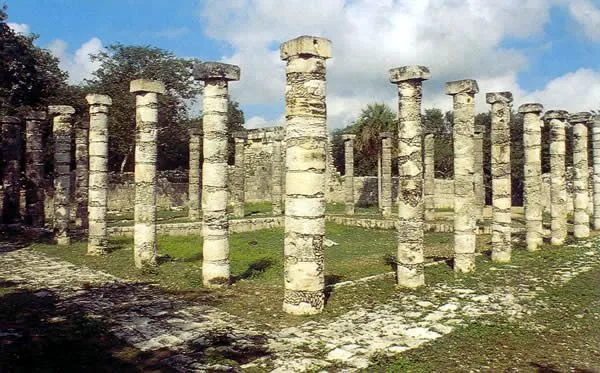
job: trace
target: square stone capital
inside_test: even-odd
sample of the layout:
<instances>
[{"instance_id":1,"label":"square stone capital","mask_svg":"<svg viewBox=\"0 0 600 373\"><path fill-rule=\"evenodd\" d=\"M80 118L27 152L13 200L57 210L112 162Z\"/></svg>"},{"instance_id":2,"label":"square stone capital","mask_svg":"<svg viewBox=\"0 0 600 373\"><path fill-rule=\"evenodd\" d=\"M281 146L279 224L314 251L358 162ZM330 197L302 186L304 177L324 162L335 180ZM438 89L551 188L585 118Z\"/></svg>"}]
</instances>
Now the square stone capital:
<instances>
[{"instance_id":1,"label":"square stone capital","mask_svg":"<svg viewBox=\"0 0 600 373\"><path fill-rule=\"evenodd\" d=\"M600 114L594 114L591 119L591 120L593 127L598 128L600 128Z\"/></svg>"},{"instance_id":2,"label":"square stone capital","mask_svg":"<svg viewBox=\"0 0 600 373\"><path fill-rule=\"evenodd\" d=\"M354 134L342 134L342 140L345 141L353 141L356 137L356 135Z\"/></svg>"},{"instance_id":3,"label":"square stone capital","mask_svg":"<svg viewBox=\"0 0 600 373\"><path fill-rule=\"evenodd\" d=\"M319 57L326 59L332 57L331 44L332 44L330 40L324 38L305 35L282 43L280 47L280 56L283 61L293 57L305 55Z\"/></svg>"},{"instance_id":4,"label":"square stone capital","mask_svg":"<svg viewBox=\"0 0 600 373\"><path fill-rule=\"evenodd\" d=\"M582 123L586 124L591 121L592 115L590 112L580 112L576 113L570 114L568 119L571 124L578 123Z\"/></svg>"},{"instance_id":5,"label":"square stone capital","mask_svg":"<svg viewBox=\"0 0 600 373\"><path fill-rule=\"evenodd\" d=\"M87 101L89 105L101 105L110 106L112 105L112 101L111 97L107 95L97 94L90 94L86 95L86 101Z\"/></svg>"},{"instance_id":6,"label":"square stone capital","mask_svg":"<svg viewBox=\"0 0 600 373\"><path fill-rule=\"evenodd\" d=\"M513 94L510 92L507 91L503 92L494 92L486 93L486 101L488 104L501 103L510 104L513 100Z\"/></svg>"},{"instance_id":7,"label":"square stone capital","mask_svg":"<svg viewBox=\"0 0 600 373\"><path fill-rule=\"evenodd\" d=\"M27 112L27 113L25 117L26 120L41 120L39 121L45 120L47 119L47 115L46 111L42 110L34 110Z\"/></svg>"},{"instance_id":8,"label":"square stone capital","mask_svg":"<svg viewBox=\"0 0 600 373\"><path fill-rule=\"evenodd\" d=\"M64 105L50 105L49 107L48 105L48 110L49 114L54 115L70 115L75 114L75 110L72 106Z\"/></svg>"},{"instance_id":9,"label":"square stone capital","mask_svg":"<svg viewBox=\"0 0 600 373\"><path fill-rule=\"evenodd\" d=\"M380 132L379 135L380 138L383 139L392 138L394 137L394 133L392 132Z\"/></svg>"},{"instance_id":10,"label":"square stone capital","mask_svg":"<svg viewBox=\"0 0 600 373\"><path fill-rule=\"evenodd\" d=\"M535 113L539 115L543 110L543 105L538 103L527 103L519 106L518 111L518 112L522 114L529 113Z\"/></svg>"},{"instance_id":11,"label":"square stone capital","mask_svg":"<svg viewBox=\"0 0 600 373\"><path fill-rule=\"evenodd\" d=\"M568 119L568 112L564 110L550 110L545 113L545 114L543 118L545 120L550 120L555 119L559 120L564 121Z\"/></svg>"},{"instance_id":12,"label":"square stone capital","mask_svg":"<svg viewBox=\"0 0 600 373\"><path fill-rule=\"evenodd\" d=\"M237 141L246 141L248 137L248 135L246 131L237 131L232 133L233 138Z\"/></svg>"},{"instance_id":13,"label":"square stone capital","mask_svg":"<svg viewBox=\"0 0 600 373\"><path fill-rule=\"evenodd\" d=\"M430 71L428 67L415 65L413 66L405 66L389 69L389 76L390 82L395 84L406 81L421 81L430 79L431 75Z\"/></svg>"},{"instance_id":14,"label":"square stone capital","mask_svg":"<svg viewBox=\"0 0 600 373\"><path fill-rule=\"evenodd\" d=\"M133 93L144 92L148 92L162 94L166 93L165 87L163 82L155 80L141 79L137 79L139 80L134 80L130 82L130 92Z\"/></svg>"},{"instance_id":15,"label":"square stone capital","mask_svg":"<svg viewBox=\"0 0 600 373\"><path fill-rule=\"evenodd\" d=\"M6 123L17 124L21 122L21 121L18 117L10 116L0 116L0 123Z\"/></svg>"},{"instance_id":16,"label":"square stone capital","mask_svg":"<svg viewBox=\"0 0 600 373\"><path fill-rule=\"evenodd\" d=\"M445 91L447 95L455 95L460 93L475 94L479 92L479 88L476 80L470 79L466 79L464 80L460 80L447 82L445 86Z\"/></svg>"},{"instance_id":17,"label":"square stone capital","mask_svg":"<svg viewBox=\"0 0 600 373\"><path fill-rule=\"evenodd\" d=\"M240 67L236 65L229 64L217 62L204 62L200 63L195 63L194 68L193 74L195 79L204 81L211 80L236 81L240 80Z\"/></svg>"}]
</instances>

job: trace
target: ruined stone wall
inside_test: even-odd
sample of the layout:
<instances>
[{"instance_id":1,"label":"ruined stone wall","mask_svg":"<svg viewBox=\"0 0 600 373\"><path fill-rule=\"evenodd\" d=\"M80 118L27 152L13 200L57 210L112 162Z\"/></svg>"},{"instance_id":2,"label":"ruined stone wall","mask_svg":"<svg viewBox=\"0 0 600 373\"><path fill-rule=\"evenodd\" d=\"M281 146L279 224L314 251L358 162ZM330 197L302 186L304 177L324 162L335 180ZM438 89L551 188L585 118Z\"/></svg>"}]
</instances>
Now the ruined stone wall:
<instances>
[{"instance_id":1,"label":"ruined stone wall","mask_svg":"<svg viewBox=\"0 0 600 373\"><path fill-rule=\"evenodd\" d=\"M269 128L251 129L246 131L248 136L245 149L244 157L246 180L246 185L245 198L247 202L260 201L271 201L272 165L272 146L275 133L281 127L267 127ZM285 151L282 156L285 157Z\"/></svg>"}]
</instances>

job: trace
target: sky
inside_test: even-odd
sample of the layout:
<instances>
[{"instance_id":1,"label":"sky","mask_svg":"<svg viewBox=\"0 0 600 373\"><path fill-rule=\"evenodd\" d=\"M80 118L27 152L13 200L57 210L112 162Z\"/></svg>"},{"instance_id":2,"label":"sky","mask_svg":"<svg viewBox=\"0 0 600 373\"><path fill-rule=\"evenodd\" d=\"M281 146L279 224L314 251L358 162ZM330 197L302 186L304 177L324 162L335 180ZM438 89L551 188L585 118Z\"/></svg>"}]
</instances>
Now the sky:
<instances>
[{"instance_id":1,"label":"sky","mask_svg":"<svg viewBox=\"0 0 600 373\"><path fill-rule=\"evenodd\" d=\"M301 35L321 36L332 40L333 57L327 61L327 82L328 128L333 129L348 126L368 103L383 102L397 110L397 89L388 81L389 68L410 65L424 65L431 69L432 79L423 83L423 108L435 107L445 110L451 109L452 99L444 94L444 83L451 80L476 79L481 92L476 96L477 112L487 111L485 92L511 91L515 98L513 107L529 102L541 102L546 110L563 109L573 112L600 109L600 0L232 0L0 0L8 5L9 24L15 31L39 34L37 45L48 49L59 58L61 67L69 72L70 83L79 83L97 68L88 56L113 43L156 46L173 52L180 57L195 57L205 61L218 61L240 65L241 81L229 83L232 98L238 101L245 114L247 128L281 125L284 121L285 63L279 58L279 44Z\"/></svg>"}]
</instances>

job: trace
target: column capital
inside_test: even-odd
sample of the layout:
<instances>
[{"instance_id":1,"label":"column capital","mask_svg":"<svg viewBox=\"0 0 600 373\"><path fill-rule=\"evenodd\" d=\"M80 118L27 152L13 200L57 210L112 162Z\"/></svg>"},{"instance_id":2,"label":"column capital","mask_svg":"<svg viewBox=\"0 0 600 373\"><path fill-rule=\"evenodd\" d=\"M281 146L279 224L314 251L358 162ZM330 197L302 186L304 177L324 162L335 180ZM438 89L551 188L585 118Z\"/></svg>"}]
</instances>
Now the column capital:
<instances>
[{"instance_id":1,"label":"column capital","mask_svg":"<svg viewBox=\"0 0 600 373\"><path fill-rule=\"evenodd\" d=\"M48 107L48 111L50 115L71 115L75 114L75 110L72 106L64 105L51 105L49 106Z\"/></svg>"},{"instance_id":2,"label":"column capital","mask_svg":"<svg viewBox=\"0 0 600 373\"><path fill-rule=\"evenodd\" d=\"M539 103L527 103L519 106L518 111L519 113L523 114L530 113L534 113L540 115L543 110L543 105Z\"/></svg>"},{"instance_id":3,"label":"column capital","mask_svg":"<svg viewBox=\"0 0 600 373\"><path fill-rule=\"evenodd\" d=\"M274 131L272 137L273 141L283 141L285 136L285 132L283 128L284 127L280 127Z\"/></svg>"},{"instance_id":4,"label":"column capital","mask_svg":"<svg viewBox=\"0 0 600 373\"><path fill-rule=\"evenodd\" d=\"M141 79L137 79L130 82L130 93L142 93L147 92L152 93L165 94L165 87L163 82L156 80Z\"/></svg>"},{"instance_id":5,"label":"column capital","mask_svg":"<svg viewBox=\"0 0 600 373\"><path fill-rule=\"evenodd\" d=\"M111 106L112 104L112 100L110 96L101 94L90 94L86 95L86 101L87 101L89 105L98 105Z\"/></svg>"},{"instance_id":6,"label":"column capital","mask_svg":"<svg viewBox=\"0 0 600 373\"><path fill-rule=\"evenodd\" d=\"M26 113L25 118L27 120L46 120L47 118L47 112L44 110L31 110Z\"/></svg>"},{"instance_id":7,"label":"column capital","mask_svg":"<svg viewBox=\"0 0 600 373\"><path fill-rule=\"evenodd\" d=\"M327 59L332 57L331 45L332 45L331 41L324 38L313 36L304 35L282 43L280 47L280 58L283 60L287 60L294 57L303 56L312 56Z\"/></svg>"},{"instance_id":8,"label":"column capital","mask_svg":"<svg viewBox=\"0 0 600 373\"><path fill-rule=\"evenodd\" d=\"M447 95L454 95L462 93L475 94L479 92L479 88L476 80L470 79L466 79L464 80L460 80L447 82L445 86L445 91Z\"/></svg>"},{"instance_id":9,"label":"column capital","mask_svg":"<svg viewBox=\"0 0 600 373\"><path fill-rule=\"evenodd\" d=\"M591 119L591 120L593 127L600 128L600 114L594 114Z\"/></svg>"},{"instance_id":10,"label":"column capital","mask_svg":"<svg viewBox=\"0 0 600 373\"><path fill-rule=\"evenodd\" d=\"M429 68L424 66L415 65L411 66L405 66L389 69L389 78L391 83L397 84L406 81L422 82L423 80L427 80L431 78L431 74Z\"/></svg>"},{"instance_id":11,"label":"column capital","mask_svg":"<svg viewBox=\"0 0 600 373\"><path fill-rule=\"evenodd\" d=\"M240 80L240 66L217 62L203 62L194 64L193 76L197 80L210 81L214 80L219 81L236 81Z\"/></svg>"},{"instance_id":12,"label":"column capital","mask_svg":"<svg viewBox=\"0 0 600 373\"><path fill-rule=\"evenodd\" d=\"M582 123L586 124L590 122L592 115L590 112L580 112L576 113L570 114L568 119L571 124L578 123Z\"/></svg>"},{"instance_id":13,"label":"column capital","mask_svg":"<svg viewBox=\"0 0 600 373\"><path fill-rule=\"evenodd\" d=\"M569 115L567 111L563 110L550 110L545 113L545 114L543 118L545 120L550 120L555 119L563 121L567 120Z\"/></svg>"},{"instance_id":14,"label":"column capital","mask_svg":"<svg viewBox=\"0 0 600 373\"><path fill-rule=\"evenodd\" d=\"M394 133L392 132L380 132L379 135L380 138L383 139L392 138L394 137Z\"/></svg>"},{"instance_id":15,"label":"column capital","mask_svg":"<svg viewBox=\"0 0 600 373\"><path fill-rule=\"evenodd\" d=\"M501 103L510 104L513 100L513 95L511 92L505 91L503 92L494 92L486 93L486 101L488 104Z\"/></svg>"},{"instance_id":16,"label":"column capital","mask_svg":"<svg viewBox=\"0 0 600 373\"><path fill-rule=\"evenodd\" d=\"M246 131L237 131L232 133L232 137L234 138L235 142L246 142L248 135Z\"/></svg>"},{"instance_id":17,"label":"column capital","mask_svg":"<svg viewBox=\"0 0 600 373\"><path fill-rule=\"evenodd\" d=\"M342 134L342 140L345 141L353 141L356 137L356 135L354 134Z\"/></svg>"}]
</instances>

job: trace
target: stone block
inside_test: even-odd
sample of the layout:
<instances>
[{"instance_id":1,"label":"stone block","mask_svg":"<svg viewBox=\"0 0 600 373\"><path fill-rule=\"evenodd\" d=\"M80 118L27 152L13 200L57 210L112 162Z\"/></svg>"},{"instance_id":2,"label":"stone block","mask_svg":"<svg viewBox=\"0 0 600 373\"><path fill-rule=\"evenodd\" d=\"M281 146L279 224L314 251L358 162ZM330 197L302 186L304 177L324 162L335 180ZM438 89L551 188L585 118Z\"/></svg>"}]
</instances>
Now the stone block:
<instances>
[{"instance_id":1,"label":"stone block","mask_svg":"<svg viewBox=\"0 0 600 373\"><path fill-rule=\"evenodd\" d=\"M200 80L215 80L236 81L240 79L240 67L235 65L222 63L218 62L204 62L195 64L193 74L195 79Z\"/></svg>"},{"instance_id":2,"label":"stone block","mask_svg":"<svg viewBox=\"0 0 600 373\"><path fill-rule=\"evenodd\" d=\"M48 110L49 114L54 115L65 115L63 114L71 115L75 113L75 109L71 106L65 105L49 105Z\"/></svg>"},{"instance_id":3,"label":"stone block","mask_svg":"<svg viewBox=\"0 0 600 373\"><path fill-rule=\"evenodd\" d=\"M486 93L486 101L488 104L501 103L511 103L513 100L513 94L510 92L507 91L503 92L496 92Z\"/></svg>"},{"instance_id":4,"label":"stone block","mask_svg":"<svg viewBox=\"0 0 600 373\"><path fill-rule=\"evenodd\" d=\"M164 94L166 90L163 82L155 80L141 79L137 79L139 80L134 80L130 82L130 93L145 92L149 92L161 94Z\"/></svg>"},{"instance_id":5,"label":"stone block","mask_svg":"<svg viewBox=\"0 0 600 373\"><path fill-rule=\"evenodd\" d=\"M292 57L299 56L312 56L324 58L332 58L331 41L327 39L313 36L304 35L281 44L280 49L280 56L282 60L286 60Z\"/></svg>"},{"instance_id":6,"label":"stone block","mask_svg":"<svg viewBox=\"0 0 600 373\"><path fill-rule=\"evenodd\" d=\"M446 83L445 90L447 95L455 95L461 93L475 94L479 92L479 88L476 80L470 79L463 80L451 81Z\"/></svg>"},{"instance_id":7,"label":"stone block","mask_svg":"<svg viewBox=\"0 0 600 373\"><path fill-rule=\"evenodd\" d=\"M518 112L522 114L529 113L535 113L540 114L543 110L543 105L538 103L525 103L527 104L523 104L518 108Z\"/></svg>"},{"instance_id":8,"label":"stone block","mask_svg":"<svg viewBox=\"0 0 600 373\"><path fill-rule=\"evenodd\" d=\"M579 113L574 113L569 115L569 121L571 124L578 123L582 123L586 124L587 123L591 120L592 116L590 112L577 112Z\"/></svg>"},{"instance_id":9,"label":"stone block","mask_svg":"<svg viewBox=\"0 0 600 373\"><path fill-rule=\"evenodd\" d=\"M97 94L90 94L86 95L86 101L87 101L89 105L104 105L108 106L112 105L112 101L111 97L107 95Z\"/></svg>"},{"instance_id":10,"label":"stone block","mask_svg":"<svg viewBox=\"0 0 600 373\"><path fill-rule=\"evenodd\" d=\"M427 80L431 78L431 74L428 67L415 65L416 66L406 66L395 68L389 69L389 78L391 83L399 83L404 81L415 80Z\"/></svg>"},{"instance_id":11,"label":"stone block","mask_svg":"<svg viewBox=\"0 0 600 373\"><path fill-rule=\"evenodd\" d=\"M557 119L562 121L567 120L569 116L567 111L563 110L550 110L546 112L544 116L544 120L548 120Z\"/></svg>"}]
</instances>

